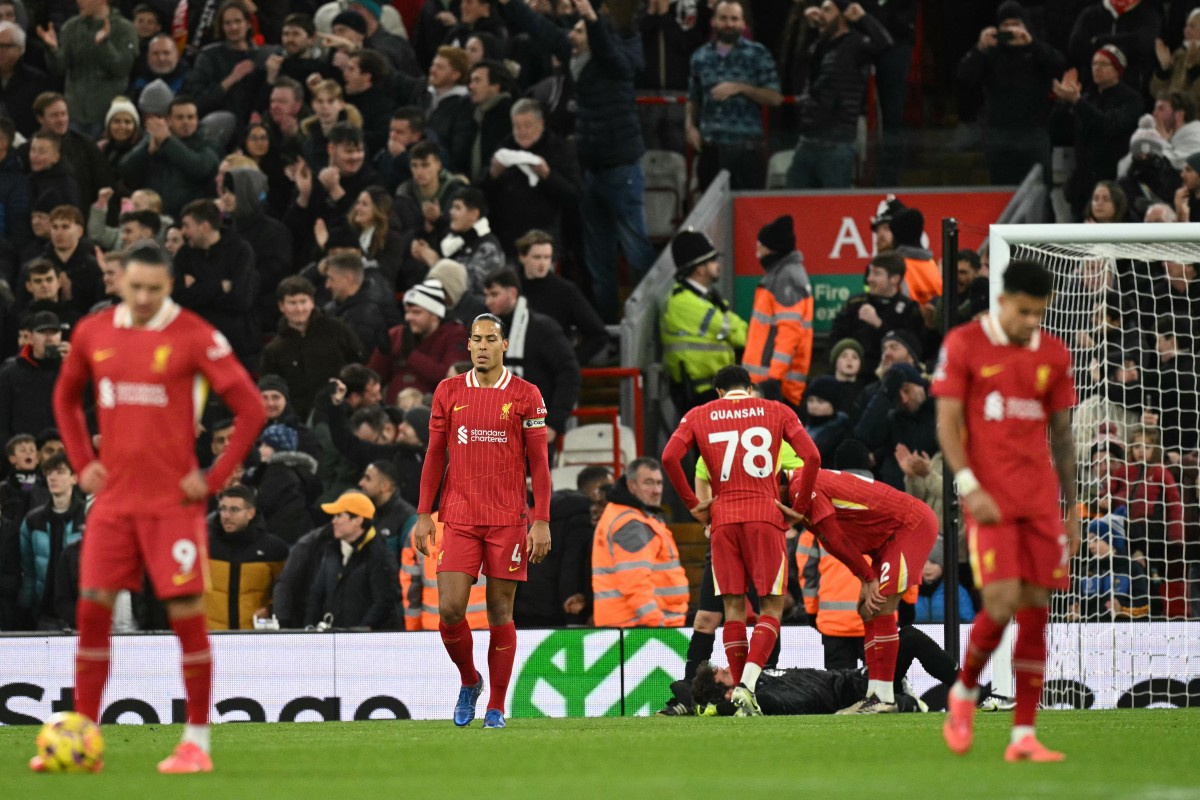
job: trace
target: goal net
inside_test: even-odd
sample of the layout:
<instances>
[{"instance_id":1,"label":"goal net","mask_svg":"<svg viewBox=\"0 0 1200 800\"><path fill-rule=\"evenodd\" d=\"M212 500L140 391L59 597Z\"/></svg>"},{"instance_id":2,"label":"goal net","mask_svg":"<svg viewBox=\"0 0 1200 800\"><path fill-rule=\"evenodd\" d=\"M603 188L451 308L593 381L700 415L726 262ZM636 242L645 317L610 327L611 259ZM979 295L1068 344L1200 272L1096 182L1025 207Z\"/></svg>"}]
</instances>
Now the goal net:
<instances>
[{"instance_id":1,"label":"goal net","mask_svg":"<svg viewBox=\"0 0 1200 800\"><path fill-rule=\"evenodd\" d=\"M1053 276L1054 294L1043 326L1065 342L1072 354L1078 401L1071 418L1077 453L1077 485L1084 524L1082 549L1071 566L1071 588L1053 598L1044 705L1053 706L1140 706L1173 702L1180 705L1200 691L1200 645L1196 644L1200 614L1200 506L1197 459L1200 431L1196 347L1200 326L1200 224L1106 224L1098 225L998 225L991 228L989 278L994 309L1005 269L1012 259L1032 259L1048 267Z\"/></svg>"}]
</instances>

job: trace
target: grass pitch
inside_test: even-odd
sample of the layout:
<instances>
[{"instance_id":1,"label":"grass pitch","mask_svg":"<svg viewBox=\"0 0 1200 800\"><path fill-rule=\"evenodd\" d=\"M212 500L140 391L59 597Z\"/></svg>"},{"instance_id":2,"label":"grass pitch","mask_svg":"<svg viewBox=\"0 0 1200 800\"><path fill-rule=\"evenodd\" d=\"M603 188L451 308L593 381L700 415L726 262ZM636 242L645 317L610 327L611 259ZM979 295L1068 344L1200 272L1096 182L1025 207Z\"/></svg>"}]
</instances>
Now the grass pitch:
<instances>
[{"instance_id":1,"label":"grass pitch","mask_svg":"<svg viewBox=\"0 0 1200 800\"><path fill-rule=\"evenodd\" d=\"M1011 714L979 714L974 750L964 758L949 754L941 740L942 714L859 717L694 718L516 719L507 730L455 729L450 722L399 722L227 724L213 728L215 773L199 776L159 776L154 765L178 742L179 726L106 726L106 768L100 775L35 775L26 770L36 730L32 727L0 727L0 795L6 800L33 798L195 800L348 800L461 797L567 800L665 798L936 798L1153 798L1163 800L1200 797L1200 710L1049 711L1040 715L1039 735L1048 746L1068 752L1063 764L1007 764L1003 760Z\"/></svg>"}]
</instances>

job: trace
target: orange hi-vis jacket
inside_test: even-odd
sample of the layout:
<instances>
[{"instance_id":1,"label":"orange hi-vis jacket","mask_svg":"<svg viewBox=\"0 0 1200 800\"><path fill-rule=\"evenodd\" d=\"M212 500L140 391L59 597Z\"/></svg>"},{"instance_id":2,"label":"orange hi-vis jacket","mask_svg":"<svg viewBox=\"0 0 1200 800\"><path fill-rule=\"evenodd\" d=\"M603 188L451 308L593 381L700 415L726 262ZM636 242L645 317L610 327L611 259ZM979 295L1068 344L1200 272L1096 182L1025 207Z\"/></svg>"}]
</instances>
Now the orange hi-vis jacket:
<instances>
[{"instance_id":1,"label":"orange hi-vis jacket","mask_svg":"<svg viewBox=\"0 0 1200 800\"><path fill-rule=\"evenodd\" d=\"M401 564L399 576L404 603L405 630L439 631L439 600L436 568L440 549L430 541L428 545L431 555L427 558L413 546L410 530L401 551ZM488 629L486 594L486 576L480 574L469 595L466 619L470 628L474 630ZM442 541L443 526L434 512L433 516L438 542Z\"/></svg>"},{"instance_id":2,"label":"orange hi-vis jacket","mask_svg":"<svg viewBox=\"0 0 1200 800\"><path fill-rule=\"evenodd\" d=\"M665 523L635 507L609 502L595 528L592 556L594 607L594 624L598 627L681 627L684 623L690 598L690 587L672 533Z\"/></svg>"},{"instance_id":3,"label":"orange hi-vis jacket","mask_svg":"<svg viewBox=\"0 0 1200 800\"><path fill-rule=\"evenodd\" d=\"M943 294L943 283L941 270L936 261L928 255L928 251L907 247L899 247L896 252L904 257L906 268L904 282L907 286L909 297L919 305L925 305Z\"/></svg>"},{"instance_id":4,"label":"orange hi-vis jacket","mask_svg":"<svg viewBox=\"0 0 1200 800\"><path fill-rule=\"evenodd\" d=\"M818 631L825 635L844 638L865 636L863 621L856 610L862 584L844 564L826 551L811 531L803 530L798 541L796 560L805 609L809 615L815 617ZM905 593L904 600L910 603L916 602L919 586L913 586Z\"/></svg>"},{"instance_id":5,"label":"orange hi-vis jacket","mask_svg":"<svg viewBox=\"0 0 1200 800\"><path fill-rule=\"evenodd\" d=\"M794 406L800 405L806 385L813 349L813 323L814 303L810 281L804 268L802 256L798 251L793 251L771 267L756 289L743 357L743 364L756 384L771 378L780 381L783 399Z\"/></svg>"}]
</instances>

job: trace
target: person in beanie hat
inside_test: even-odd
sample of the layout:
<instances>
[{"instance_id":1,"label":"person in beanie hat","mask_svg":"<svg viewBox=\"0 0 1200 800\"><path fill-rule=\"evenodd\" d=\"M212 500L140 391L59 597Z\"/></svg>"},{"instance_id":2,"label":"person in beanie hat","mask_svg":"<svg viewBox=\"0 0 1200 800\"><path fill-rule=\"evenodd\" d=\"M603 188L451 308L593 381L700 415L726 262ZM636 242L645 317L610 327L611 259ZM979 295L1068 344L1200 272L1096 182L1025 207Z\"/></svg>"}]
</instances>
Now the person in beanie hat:
<instances>
[{"instance_id":1,"label":"person in beanie hat","mask_svg":"<svg viewBox=\"0 0 1200 800\"><path fill-rule=\"evenodd\" d=\"M712 381L720 367L737 363L736 349L746 346L747 324L732 311L729 304L715 289L721 267L718 253L709 236L690 227L675 236L671 243L671 253L676 265L676 282L659 318L660 339L663 349L663 360L671 385L672 395L678 414L717 397Z\"/></svg>"},{"instance_id":2,"label":"person in beanie hat","mask_svg":"<svg viewBox=\"0 0 1200 800\"><path fill-rule=\"evenodd\" d=\"M929 305L942 294L942 280L941 271L930 250L923 245L924 229L924 218L919 209L909 207L899 210L891 219L890 226L895 252L904 258L906 266L904 288L906 293L921 306Z\"/></svg>"},{"instance_id":3,"label":"person in beanie hat","mask_svg":"<svg viewBox=\"0 0 1200 800\"><path fill-rule=\"evenodd\" d=\"M423 393L432 392L454 362L467 358L467 329L455 319L448 319L448 293L439 278L428 278L404 294L404 324L389 329L387 348L374 351L368 363L379 375L385 390L385 402L394 402L400 392L411 387ZM463 287L466 279L465 269L460 267ZM454 262L443 261L438 263L457 266Z\"/></svg>"},{"instance_id":4,"label":"person in beanie hat","mask_svg":"<svg viewBox=\"0 0 1200 800\"><path fill-rule=\"evenodd\" d=\"M313 527L314 521L309 510L321 492L321 482L317 475L318 462L313 456L301 451L298 431L290 425L277 422L266 426L260 434L257 447L260 463L248 469L242 481L258 491L257 509L269 532L292 544Z\"/></svg>"},{"instance_id":5,"label":"person in beanie hat","mask_svg":"<svg viewBox=\"0 0 1200 800\"><path fill-rule=\"evenodd\" d=\"M1092 87L1085 91L1074 70L1068 70L1061 80L1054 80L1051 87L1056 100L1049 122L1051 133L1064 140L1070 138L1072 130L1076 157L1075 167L1063 189L1071 208L1073 219L1081 220L1095 184L1101 180L1116 178L1116 164L1128 151L1129 138L1136 128L1144 106L1142 97L1136 86L1144 85L1139 69L1136 79L1131 70L1130 81L1121 80L1129 64L1124 52L1115 45L1105 44L1090 55ZM1098 36L1109 36L1113 32L1111 26ZM1075 29L1076 35L1081 30L1082 15ZM1097 4L1096 10L1104 10Z\"/></svg>"},{"instance_id":6,"label":"person in beanie hat","mask_svg":"<svg viewBox=\"0 0 1200 800\"><path fill-rule=\"evenodd\" d=\"M793 217L784 215L765 225L757 236L756 255L766 273L755 291L752 316L748 328L743 364L765 398L786 401L796 410L800 407L811 363L813 340L813 300L811 284L803 263L803 255L796 250Z\"/></svg>"},{"instance_id":7,"label":"person in beanie hat","mask_svg":"<svg viewBox=\"0 0 1200 800\"><path fill-rule=\"evenodd\" d=\"M832 464L837 449L850 434L852 426L850 419L844 408L838 405L844 398L838 381L831 375L821 375L807 385L803 407L803 418L806 431L817 446L823 464Z\"/></svg>"},{"instance_id":8,"label":"person in beanie hat","mask_svg":"<svg viewBox=\"0 0 1200 800\"><path fill-rule=\"evenodd\" d=\"M831 326L830 337L833 342L848 338L856 340L863 349L862 375L870 375L876 368L881 360L884 334L894 330L907 330L920 342L925 326L921 308L901 290L907 269L905 258L896 251L876 255L868 264L867 277L868 292L851 296L837 313Z\"/></svg>"},{"instance_id":9,"label":"person in beanie hat","mask_svg":"<svg viewBox=\"0 0 1200 800\"><path fill-rule=\"evenodd\" d=\"M431 409L422 405L411 407L404 415L404 420L400 427L400 431L397 438L398 443L408 442L423 448L428 446L430 436L429 427L431 416Z\"/></svg>"},{"instance_id":10,"label":"person in beanie hat","mask_svg":"<svg viewBox=\"0 0 1200 800\"><path fill-rule=\"evenodd\" d=\"M890 226L892 220L898 212L908 207L893 194L888 194L877 206L876 213L871 220L871 226L875 241L875 252L880 253L895 249Z\"/></svg>"},{"instance_id":11,"label":"person in beanie hat","mask_svg":"<svg viewBox=\"0 0 1200 800\"><path fill-rule=\"evenodd\" d=\"M920 364L922 360L922 349L919 339L910 331L902 329L897 329L886 332L881 343L885 346L890 342L897 342L906 350L911 359L910 363L914 365Z\"/></svg>"},{"instance_id":12,"label":"person in beanie hat","mask_svg":"<svg viewBox=\"0 0 1200 800\"><path fill-rule=\"evenodd\" d=\"M273 453L284 451L296 451L298 444L298 435L293 429L285 425L277 423L265 427L259 437L260 455L263 447L270 448L271 452L265 456L263 460L268 460Z\"/></svg>"}]
</instances>

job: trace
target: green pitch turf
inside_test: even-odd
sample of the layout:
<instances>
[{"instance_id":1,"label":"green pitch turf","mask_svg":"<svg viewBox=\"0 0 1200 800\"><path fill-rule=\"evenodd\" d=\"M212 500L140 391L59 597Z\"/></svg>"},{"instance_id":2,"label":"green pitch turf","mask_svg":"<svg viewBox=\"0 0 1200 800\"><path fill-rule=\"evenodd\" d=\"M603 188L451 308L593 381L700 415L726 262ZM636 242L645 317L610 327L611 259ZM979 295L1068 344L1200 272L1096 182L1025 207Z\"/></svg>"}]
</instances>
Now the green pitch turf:
<instances>
[{"instance_id":1,"label":"green pitch turf","mask_svg":"<svg viewBox=\"0 0 1200 800\"><path fill-rule=\"evenodd\" d=\"M941 741L942 714L909 714L886 717L805 717L742 719L617 718L576 720L512 720L507 730L456 729L448 722L398 722L217 725L213 733L216 772L200 776L158 776L153 765L177 743L178 726L106 726L107 765L100 775L33 775L26 768L36 729L0 727L0 797L105 800L295 800L302 797L329 800L480 798L639 800L643 798L780 798L998 798L1002 800L1100 798L1200 799L1200 711L1155 709L1131 711L1046 712L1040 717L1042 741L1069 754L1063 764L1007 764L1003 760L1010 714L979 714L974 751L964 758L949 754Z\"/></svg>"}]
</instances>

